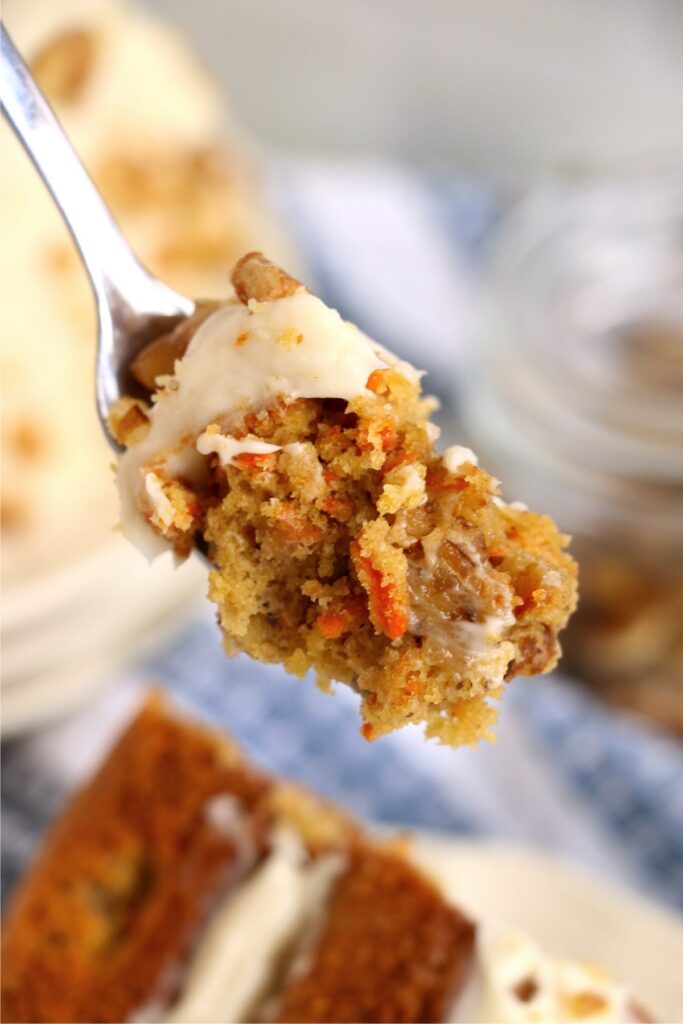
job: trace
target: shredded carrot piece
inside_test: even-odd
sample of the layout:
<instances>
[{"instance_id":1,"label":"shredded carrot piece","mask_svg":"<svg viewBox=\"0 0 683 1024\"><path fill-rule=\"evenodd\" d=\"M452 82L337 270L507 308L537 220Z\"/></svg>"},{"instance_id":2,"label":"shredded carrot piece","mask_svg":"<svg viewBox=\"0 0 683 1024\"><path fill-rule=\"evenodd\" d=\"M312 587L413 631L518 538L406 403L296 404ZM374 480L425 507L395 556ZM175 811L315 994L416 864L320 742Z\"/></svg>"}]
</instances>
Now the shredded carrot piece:
<instances>
[{"instance_id":1,"label":"shredded carrot piece","mask_svg":"<svg viewBox=\"0 0 683 1024\"><path fill-rule=\"evenodd\" d=\"M334 608L327 609L316 617L316 625L323 636L327 639L336 639L367 621L368 616L366 600L361 594L345 596Z\"/></svg>"},{"instance_id":2,"label":"shredded carrot piece","mask_svg":"<svg viewBox=\"0 0 683 1024\"><path fill-rule=\"evenodd\" d=\"M304 515L293 502L281 504L276 521L276 528L284 540L294 542L319 541L323 535L323 530Z\"/></svg>"},{"instance_id":3,"label":"shredded carrot piece","mask_svg":"<svg viewBox=\"0 0 683 1024\"><path fill-rule=\"evenodd\" d=\"M443 467L439 466L428 470L426 484L428 490L439 492L440 491L462 491L466 489L470 486L469 480L463 476L457 476L449 472Z\"/></svg>"},{"instance_id":4,"label":"shredded carrot piece","mask_svg":"<svg viewBox=\"0 0 683 1024\"><path fill-rule=\"evenodd\" d=\"M320 632L325 639L337 639L348 631L348 625L346 617L341 613L333 610L329 610L320 614L316 620L316 624Z\"/></svg>"},{"instance_id":5,"label":"shredded carrot piece","mask_svg":"<svg viewBox=\"0 0 683 1024\"><path fill-rule=\"evenodd\" d=\"M372 739L374 732L374 728L372 723L366 722L361 726L361 732L364 737L368 741Z\"/></svg>"},{"instance_id":6,"label":"shredded carrot piece","mask_svg":"<svg viewBox=\"0 0 683 1024\"><path fill-rule=\"evenodd\" d=\"M382 450L387 451L393 447L396 439L397 430L395 421L391 420L388 420L382 424L378 431L381 439Z\"/></svg>"},{"instance_id":7,"label":"shredded carrot piece","mask_svg":"<svg viewBox=\"0 0 683 1024\"><path fill-rule=\"evenodd\" d=\"M360 580L368 595L371 612L382 632L392 640L400 638L407 631L407 602L404 595L398 592L396 584L375 567L370 559L362 553L359 542L354 541L351 547L352 558Z\"/></svg>"},{"instance_id":8,"label":"shredded carrot piece","mask_svg":"<svg viewBox=\"0 0 683 1024\"><path fill-rule=\"evenodd\" d=\"M294 409L301 400L296 400L292 402L288 402L280 397L273 402L266 410L262 410L258 412L250 412L244 418L243 425L246 433L258 433L259 426L271 424L277 422L286 408Z\"/></svg>"},{"instance_id":9,"label":"shredded carrot piece","mask_svg":"<svg viewBox=\"0 0 683 1024\"><path fill-rule=\"evenodd\" d=\"M342 521L347 521L350 517L353 509L352 504L349 498L345 496L330 495L323 500L323 510L336 519Z\"/></svg>"},{"instance_id":10,"label":"shredded carrot piece","mask_svg":"<svg viewBox=\"0 0 683 1024\"><path fill-rule=\"evenodd\" d=\"M416 449L406 448L393 452L388 455L382 467L382 473L386 474L392 470L402 465L410 463L414 461L417 455Z\"/></svg>"},{"instance_id":11,"label":"shredded carrot piece","mask_svg":"<svg viewBox=\"0 0 683 1024\"><path fill-rule=\"evenodd\" d=\"M358 429L356 444L360 451L371 451L379 448L384 451L388 451L395 446L397 438L396 421L390 417L386 417L377 423L369 422L361 422ZM374 435L379 440L379 444L370 436Z\"/></svg>"},{"instance_id":12,"label":"shredded carrot piece","mask_svg":"<svg viewBox=\"0 0 683 1024\"><path fill-rule=\"evenodd\" d=\"M241 467L248 469L264 469L269 467L274 461L276 453L258 453L242 452L234 456L233 461Z\"/></svg>"},{"instance_id":13,"label":"shredded carrot piece","mask_svg":"<svg viewBox=\"0 0 683 1024\"><path fill-rule=\"evenodd\" d=\"M386 378L387 371L385 370L378 369L371 372L366 383L366 388L374 393L382 393L388 391L388 384Z\"/></svg>"},{"instance_id":14,"label":"shredded carrot piece","mask_svg":"<svg viewBox=\"0 0 683 1024\"><path fill-rule=\"evenodd\" d=\"M420 698L424 696L425 688L425 684L418 679L408 679L408 680L401 690L406 697L418 697Z\"/></svg>"}]
</instances>

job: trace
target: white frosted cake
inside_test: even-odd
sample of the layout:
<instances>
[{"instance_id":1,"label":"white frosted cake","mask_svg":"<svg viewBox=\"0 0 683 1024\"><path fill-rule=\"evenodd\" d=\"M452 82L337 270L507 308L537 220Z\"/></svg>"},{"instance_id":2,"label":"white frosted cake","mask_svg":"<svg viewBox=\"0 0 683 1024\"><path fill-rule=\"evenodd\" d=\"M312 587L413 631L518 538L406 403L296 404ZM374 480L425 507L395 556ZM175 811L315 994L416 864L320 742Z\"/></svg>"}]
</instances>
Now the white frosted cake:
<instances>
[{"instance_id":1,"label":"white frosted cake","mask_svg":"<svg viewBox=\"0 0 683 1024\"><path fill-rule=\"evenodd\" d=\"M254 244L284 248L272 221L263 211L255 169L248 164L217 87L176 32L123 0L4 0L3 20L142 262L163 279L187 294L208 297L228 294L225 266ZM0 188L3 211L3 240L0 269L3 293L2 522L4 584L44 574L110 539L117 518L109 452L94 410L95 306L72 241L44 187L7 124L2 123L3 170Z\"/></svg>"}]
</instances>

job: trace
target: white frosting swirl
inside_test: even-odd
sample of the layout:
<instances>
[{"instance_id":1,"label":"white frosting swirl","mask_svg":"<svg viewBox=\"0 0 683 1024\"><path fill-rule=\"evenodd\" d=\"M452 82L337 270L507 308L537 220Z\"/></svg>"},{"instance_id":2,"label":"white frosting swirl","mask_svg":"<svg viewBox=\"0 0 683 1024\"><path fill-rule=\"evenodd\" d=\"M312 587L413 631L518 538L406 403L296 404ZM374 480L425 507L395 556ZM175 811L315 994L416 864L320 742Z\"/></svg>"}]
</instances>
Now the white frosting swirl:
<instances>
[{"instance_id":1,"label":"white frosting swirl","mask_svg":"<svg viewBox=\"0 0 683 1024\"><path fill-rule=\"evenodd\" d=\"M296 294L266 303L251 302L248 307L234 301L220 308L200 326L176 372L151 411L151 428L144 439L121 456L118 475L124 534L151 558L168 545L155 534L138 509L138 498L145 479L144 465L159 456L174 473L191 473L201 459L195 443L206 426L219 419L224 427L239 421L247 411L266 407L279 396L351 400L364 392L371 372L395 364L395 360L353 325L342 320L339 314L303 289ZM414 375L415 371L401 363L401 370Z\"/></svg>"},{"instance_id":2,"label":"white frosting swirl","mask_svg":"<svg viewBox=\"0 0 683 1024\"><path fill-rule=\"evenodd\" d=\"M327 895L344 866L344 857L333 852L313 861L306 861L302 844L293 832L281 828L275 839L273 850L267 859L235 894L231 894L214 915L193 957L183 984L181 996L165 1018L168 1024L214 1021L221 1022L244 1020L267 991L278 960L286 946L323 911Z\"/></svg>"}]
</instances>

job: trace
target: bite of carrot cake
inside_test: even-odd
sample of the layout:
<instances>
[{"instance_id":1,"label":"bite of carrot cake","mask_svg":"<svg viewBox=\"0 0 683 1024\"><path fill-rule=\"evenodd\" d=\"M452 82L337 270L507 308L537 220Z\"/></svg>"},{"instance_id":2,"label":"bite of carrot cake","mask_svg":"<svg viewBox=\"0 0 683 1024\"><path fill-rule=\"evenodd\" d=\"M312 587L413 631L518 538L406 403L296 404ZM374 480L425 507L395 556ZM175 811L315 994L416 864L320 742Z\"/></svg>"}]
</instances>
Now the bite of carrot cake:
<instances>
[{"instance_id":1,"label":"bite of carrot cake","mask_svg":"<svg viewBox=\"0 0 683 1024\"><path fill-rule=\"evenodd\" d=\"M122 399L111 416L111 432L125 448L118 467L124 533L150 556L170 546L182 558L199 544L213 565L208 582L229 654L242 651L302 676L312 668L324 689L336 680L351 685L361 695L362 733L370 740L411 722L425 724L427 734L452 744L471 743L488 734L496 715L488 699L499 697L510 677L550 671L559 656L558 636L576 602L576 565L565 550L567 540L550 519L500 499L498 482L481 468L472 452L457 445L437 454L438 428L429 420L436 403L421 393L419 372L378 345L257 252L239 260L232 273L234 298L218 306L204 305L172 335L158 340L137 358L132 370L151 398Z\"/></svg>"}]
</instances>

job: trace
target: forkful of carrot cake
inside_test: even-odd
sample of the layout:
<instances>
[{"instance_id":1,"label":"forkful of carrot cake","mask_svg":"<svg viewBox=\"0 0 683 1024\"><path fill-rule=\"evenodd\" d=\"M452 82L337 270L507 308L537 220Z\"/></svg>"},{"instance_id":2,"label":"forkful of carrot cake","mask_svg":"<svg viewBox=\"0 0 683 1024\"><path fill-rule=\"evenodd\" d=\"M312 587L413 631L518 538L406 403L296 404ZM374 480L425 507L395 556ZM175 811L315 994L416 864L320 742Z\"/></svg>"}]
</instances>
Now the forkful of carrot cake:
<instances>
[{"instance_id":1,"label":"forkful of carrot cake","mask_svg":"<svg viewBox=\"0 0 683 1024\"><path fill-rule=\"evenodd\" d=\"M425 723L427 734L452 744L471 743L486 735L496 714L490 704L512 676L549 671L559 655L558 636L576 602L576 567L565 549L567 541L550 519L500 499L498 482L478 466L474 453L457 445L437 454L438 429L429 419L435 403L421 394L419 373L370 339L257 252L240 259L231 274L234 297L220 306L200 307L194 316L141 352L132 364L132 373L150 400L124 396L110 414L111 432L126 449L117 467L124 533L149 556L170 547L183 559L198 543L210 561L209 594L216 605L227 653L245 652L258 660L281 663L299 677L313 669L323 689L337 681L349 684L361 695L362 733L370 740L411 722Z\"/></svg>"},{"instance_id":2,"label":"forkful of carrot cake","mask_svg":"<svg viewBox=\"0 0 683 1024\"><path fill-rule=\"evenodd\" d=\"M424 724L427 735L456 746L488 736L496 714L489 699L500 697L509 678L549 671L559 656L558 636L576 603L576 565L565 550L567 540L548 518L501 500L497 481L479 467L472 451L456 446L437 452L438 429L429 419L435 403L421 394L420 373L385 350L259 253L248 253L232 270L233 296L221 304L194 302L155 279L138 263L7 35L2 31L2 106L66 219L91 279L99 313L97 395L99 414L119 455L117 473L124 533L149 557L170 548L182 559L198 548L210 562L209 595L215 603L227 653L243 652L302 676L312 669L323 689L344 682L358 691L364 736L370 740L409 723Z\"/></svg>"}]
</instances>

